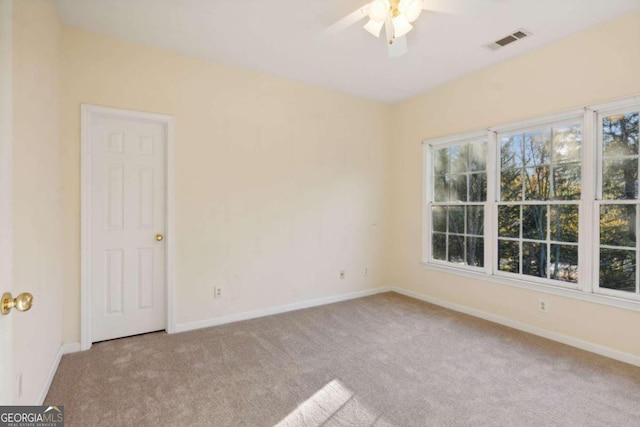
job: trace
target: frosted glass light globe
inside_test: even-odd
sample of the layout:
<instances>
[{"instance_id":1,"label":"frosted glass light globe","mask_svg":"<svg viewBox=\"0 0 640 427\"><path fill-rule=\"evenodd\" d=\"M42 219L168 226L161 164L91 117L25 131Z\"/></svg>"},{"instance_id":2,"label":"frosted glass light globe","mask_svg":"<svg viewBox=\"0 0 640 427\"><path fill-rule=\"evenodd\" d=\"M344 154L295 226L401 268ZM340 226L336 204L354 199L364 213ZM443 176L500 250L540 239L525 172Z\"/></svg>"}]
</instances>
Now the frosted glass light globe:
<instances>
[{"instance_id":1,"label":"frosted glass light globe","mask_svg":"<svg viewBox=\"0 0 640 427\"><path fill-rule=\"evenodd\" d=\"M369 12L369 18L376 22L383 22L389 13L389 2L385 0L374 0L371 5Z\"/></svg>"}]
</instances>

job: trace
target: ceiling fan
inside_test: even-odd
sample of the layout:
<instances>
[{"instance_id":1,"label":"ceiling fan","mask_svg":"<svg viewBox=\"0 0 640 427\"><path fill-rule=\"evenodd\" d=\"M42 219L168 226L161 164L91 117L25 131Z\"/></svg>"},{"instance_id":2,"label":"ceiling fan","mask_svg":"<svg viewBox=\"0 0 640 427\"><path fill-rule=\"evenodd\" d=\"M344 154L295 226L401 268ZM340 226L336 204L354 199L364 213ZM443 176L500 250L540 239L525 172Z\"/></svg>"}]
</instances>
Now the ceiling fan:
<instances>
[{"instance_id":1,"label":"ceiling fan","mask_svg":"<svg viewBox=\"0 0 640 427\"><path fill-rule=\"evenodd\" d=\"M336 34L366 17L370 18L363 28L375 37L379 37L384 26L389 56L393 58L406 54L407 50L406 34L413 29L411 23L417 20L423 10L449 14L462 14L468 8L465 0L373 0L338 21L326 29L325 33L331 35Z\"/></svg>"}]
</instances>

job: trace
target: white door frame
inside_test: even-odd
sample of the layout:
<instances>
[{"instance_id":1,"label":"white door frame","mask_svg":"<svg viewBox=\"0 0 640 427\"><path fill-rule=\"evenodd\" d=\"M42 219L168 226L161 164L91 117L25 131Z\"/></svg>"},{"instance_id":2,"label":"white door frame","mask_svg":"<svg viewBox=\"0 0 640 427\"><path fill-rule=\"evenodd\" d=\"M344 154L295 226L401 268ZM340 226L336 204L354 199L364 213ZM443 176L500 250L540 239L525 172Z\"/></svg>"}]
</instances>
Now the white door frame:
<instances>
[{"instance_id":1,"label":"white door frame","mask_svg":"<svg viewBox=\"0 0 640 427\"><path fill-rule=\"evenodd\" d=\"M9 291L13 291L12 280L13 250L13 223L12 219L13 205L12 172L13 124L13 43L12 34L13 12L13 0L0 0L0 150L0 294ZM15 398L14 391L15 378L13 374L13 319L14 313L6 316L0 316L0 405L9 405L13 403Z\"/></svg>"},{"instance_id":2,"label":"white door frame","mask_svg":"<svg viewBox=\"0 0 640 427\"><path fill-rule=\"evenodd\" d=\"M93 118L97 116L124 119L142 120L157 123L163 125L166 133L166 199L166 228L165 233L166 255L165 259L166 267L165 271L166 279L166 333L175 333L174 308L174 267L175 263L174 212L174 116L85 104L81 104L81 110L81 350L88 350L91 346L92 315L91 310L92 303L91 242L90 222L92 217L91 206L92 147L91 140L91 126Z\"/></svg>"}]
</instances>

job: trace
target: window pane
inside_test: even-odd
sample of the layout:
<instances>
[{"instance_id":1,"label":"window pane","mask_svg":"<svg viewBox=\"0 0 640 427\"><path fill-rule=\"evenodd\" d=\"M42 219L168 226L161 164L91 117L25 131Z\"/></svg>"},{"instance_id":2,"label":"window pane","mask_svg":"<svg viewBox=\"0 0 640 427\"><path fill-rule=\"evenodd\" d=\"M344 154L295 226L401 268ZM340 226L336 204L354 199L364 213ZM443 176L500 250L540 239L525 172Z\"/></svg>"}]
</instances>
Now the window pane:
<instances>
[{"instance_id":1,"label":"window pane","mask_svg":"<svg viewBox=\"0 0 640 427\"><path fill-rule=\"evenodd\" d=\"M443 175L449 172L449 148L437 149L435 153L434 166L434 171L436 175Z\"/></svg>"},{"instance_id":2,"label":"window pane","mask_svg":"<svg viewBox=\"0 0 640 427\"><path fill-rule=\"evenodd\" d=\"M554 198L557 200L575 200L580 199L581 193L581 168L579 164L575 163L570 163L554 167Z\"/></svg>"},{"instance_id":3,"label":"window pane","mask_svg":"<svg viewBox=\"0 0 640 427\"><path fill-rule=\"evenodd\" d=\"M448 257L448 261L454 263L463 264L465 263L464 250L464 243L465 237L456 235L449 235L449 244L448 248L449 252Z\"/></svg>"},{"instance_id":4,"label":"window pane","mask_svg":"<svg viewBox=\"0 0 640 427\"><path fill-rule=\"evenodd\" d=\"M468 145L459 145L450 147L451 165L451 173L463 173L468 171L469 156L468 152L469 150Z\"/></svg>"},{"instance_id":5,"label":"window pane","mask_svg":"<svg viewBox=\"0 0 640 427\"><path fill-rule=\"evenodd\" d=\"M446 260L446 235L438 233L433 233L432 238L432 255L434 259L441 260Z\"/></svg>"},{"instance_id":6,"label":"window pane","mask_svg":"<svg viewBox=\"0 0 640 427\"><path fill-rule=\"evenodd\" d=\"M577 205L559 205L550 207L550 238L552 241L563 242L578 242L578 238L579 210Z\"/></svg>"},{"instance_id":7,"label":"window pane","mask_svg":"<svg viewBox=\"0 0 640 427\"><path fill-rule=\"evenodd\" d=\"M454 207L449 207L449 218L448 229L449 233L464 234L465 232L464 226L465 218L465 207L456 206Z\"/></svg>"},{"instance_id":8,"label":"window pane","mask_svg":"<svg viewBox=\"0 0 640 427\"><path fill-rule=\"evenodd\" d=\"M523 242L523 247L522 274L546 278L547 256L547 245L544 243L539 243Z\"/></svg>"},{"instance_id":9,"label":"window pane","mask_svg":"<svg viewBox=\"0 0 640 427\"><path fill-rule=\"evenodd\" d=\"M450 190L450 201L467 201L467 175L451 175L450 180L451 185Z\"/></svg>"},{"instance_id":10,"label":"window pane","mask_svg":"<svg viewBox=\"0 0 640 427\"><path fill-rule=\"evenodd\" d=\"M523 222L522 226L523 238L539 240L547 240L547 206L543 205L527 205L522 207L523 213Z\"/></svg>"},{"instance_id":11,"label":"window pane","mask_svg":"<svg viewBox=\"0 0 640 427\"><path fill-rule=\"evenodd\" d=\"M527 166L544 165L551 163L550 154L551 132L551 128L547 129L526 133L524 139L524 147L525 165Z\"/></svg>"},{"instance_id":12,"label":"window pane","mask_svg":"<svg viewBox=\"0 0 640 427\"><path fill-rule=\"evenodd\" d=\"M603 140L603 149L605 157L613 157L633 155L638 155L639 125L639 112L629 112L631 113L621 114L604 118L602 122Z\"/></svg>"},{"instance_id":13,"label":"window pane","mask_svg":"<svg viewBox=\"0 0 640 427\"><path fill-rule=\"evenodd\" d=\"M470 150L469 154L470 158L470 171L482 171L486 170L486 143L476 143L474 144L470 144Z\"/></svg>"},{"instance_id":14,"label":"window pane","mask_svg":"<svg viewBox=\"0 0 640 427\"><path fill-rule=\"evenodd\" d=\"M519 273L519 243L517 242L502 240L498 240L498 270L503 271L515 273Z\"/></svg>"},{"instance_id":15,"label":"window pane","mask_svg":"<svg viewBox=\"0 0 640 427\"><path fill-rule=\"evenodd\" d=\"M600 210L600 245L635 247L636 243L636 205L603 205Z\"/></svg>"},{"instance_id":16,"label":"window pane","mask_svg":"<svg viewBox=\"0 0 640 427\"><path fill-rule=\"evenodd\" d=\"M484 231L484 207L480 206L468 206L467 209L467 234L470 235L482 236Z\"/></svg>"},{"instance_id":17,"label":"window pane","mask_svg":"<svg viewBox=\"0 0 640 427\"><path fill-rule=\"evenodd\" d=\"M446 220L447 208L445 207L437 206L432 208L432 227L433 231L440 232L446 232Z\"/></svg>"},{"instance_id":18,"label":"window pane","mask_svg":"<svg viewBox=\"0 0 640 427\"><path fill-rule=\"evenodd\" d=\"M508 169L501 172L501 201L522 201L522 169Z\"/></svg>"},{"instance_id":19,"label":"window pane","mask_svg":"<svg viewBox=\"0 0 640 427\"><path fill-rule=\"evenodd\" d=\"M636 280L636 258L635 251L625 250L619 250L601 249L600 254L600 287L604 288L613 289L630 292L635 292L636 288L635 282Z\"/></svg>"},{"instance_id":20,"label":"window pane","mask_svg":"<svg viewBox=\"0 0 640 427\"><path fill-rule=\"evenodd\" d=\"M498 235L501 237L507 237L518 238L520 235L520 206L498 206Z\"/></svg>"},{"instance_id":21,"label":"window pane","mask_svg":"<svg viewBox=\"0 0 640 427\"><path fill-rule=\"evenodd\" d=\"M445 175L440 176L436 176L434 186L434 201L439 202L446 202L450 201L449 196L450 188L449 181L449 177Z\"/></svg>"},{"instance_id":22,"label":"window pane","mask_svg":"<svg viewBox=\"0 0 640 427\"><path fill-rule=\"evenodd\" d=\"M551 245L550 262L550 277L555 280L576 283L578 282L578 246Z\"/></svg>"},{"instance_id":23,"label":"window pane","mask_svg":"<svg viewBox=\"0 0 640 427\"><path fill-rule=\"evenodd\" d=\"M637 182L638 174L638 159L605 159L603 165L602 190L604 199L637 199L638 193L638 186Z\"/></svg>"},{"instance_id":24,"label":"window pane","mask_svg":"<svg viewBox=\"0 0 640 427\"><path fill-rule=\"evenodd\" d=\"M553 139L552 143L553 149L554 163L579 162L581 159L582 127L579 123L574 125L558 127L553 129Z\"/></svg>"},{"instance_id":25,"label":"window pane","mask_svg":"<svg viewBox=\"0 0 640 427\"><path fill-rule=\"evenodd\" d=\"M549 180L550 176L550 170L548 166L540 166L538 167L525 169L525 200L546 200L550 199L550 184Z\"/></svg>"},{"instance_id":26,"label":"window pane","mask_svg":"<svg viewBox=\"0 0 640 427\"><path fill-rule=\"evenodd\" d=\"M475 202L486 201L487 186L487 182L486 173L474 173L469 176L469 201Z\"/></svg>"},{"instance_id":27,"label":"window pane","mask_svg":"<svg viewBox=\"0 0 640 427\"><path fill-rule=\"evenodd\" d=\"M501 169L514 168L518 168L523 166L523 134L517 134L515 135L509 135L501 138Z\"/></svg>"},{"instance_id":28,"label":"window pane","mask_svg":"<svg viewBox=\"0 0 640 427\"><path fill-rule=\"evenodd\" d=\"M473 266L480 267L484 266L484 238L467 237L467 264Z\"/></svg>"}]
</instances>

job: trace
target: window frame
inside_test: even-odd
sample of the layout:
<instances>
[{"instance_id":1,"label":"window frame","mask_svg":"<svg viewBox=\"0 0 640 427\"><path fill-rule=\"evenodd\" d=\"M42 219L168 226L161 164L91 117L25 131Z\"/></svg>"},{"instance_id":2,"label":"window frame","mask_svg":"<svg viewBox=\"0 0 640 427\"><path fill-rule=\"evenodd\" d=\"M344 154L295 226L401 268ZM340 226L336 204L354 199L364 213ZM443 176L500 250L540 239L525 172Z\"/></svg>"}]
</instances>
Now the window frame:
<instances>
[{"instance_id":1,"label":"window frame","mask_svg":"<svg viewBox=\"0 0 640 427\"><path fill-rule=\"evenodd\" d=\"M640 312L640 294L599 287L599 259L600 241L599 212L601 200L597 199L602 179L602 152L601 117L621 112L640 111L640 94L617 100L499 126L491 127L485 130L423 140L423 190L422 265L425 269L448 273L492 283L557 295ZM500 151L499 134L520 132L572 122L582 124L581 167L581 195L579 200L557 200L558 204L565 202L577 205L579 210L578 236L578 283L568 282L501 271L497 269L498 249L498 209L500 193ZM433 197L433 155L436 149L482 140L487 140L487 198L484 204L484 222L485 258L483 268L454 264L444 260L433 260L431 253L432 235L431 212ZM640 235L636 243L637 287L640 282ZM640 231L640 199L629 201L638 207L637 219Z\"/></svg>"},{"instance_id":2,"label":"window frame","mask_svg":"<svg viewBox=\"0 0 640 427\"><path fill-rule=\"evenodd\" d=\"M428 231L423 232L423 252L422 259L426 260L430 263L445 266L455 266L455 268L474 272L487 273L488 244L486 235L487 225L487 213L486 209L487 201L482 202L449 202L447 203L433 202L434 196L434 185L425 185L423 195L424 199L423 220L423 224L427 225ZM434 259L432 255L432 209L433 203L438 203L435 205L458 205L462 206L477 205L482 205L485 209L483 226L485 231L484 242L484 266L480 267L458 264L454 264L445 260ZM486 140L487 136L486 132L481 131L464 134L462 139L456 136L435 139L428 142L432 148L423 150L423 164L429 165L423 169L423 181L434 182L435 178L435 171L432 153L434 147L445 148L458 145L475 143ZM487 200L489 199L489 187L488 183L489 165L489 142L487 141L487 163L485 172L487 175Z\"/></svg>"},{"instance_id":3,"label":"window frame","mask_svg":"<svg viewBox=\"0 0 640 427\"><path fill-rule=\"evenodd\" d=\"M581 233L580 222L584 208L582 202L584 198L584 187L582 180L585 159L584 150L584 130L585 126L584 119L584 109L556 116L549 116L524 122L525 126L519 127L517 123L504 127L490 129L495 133L495 140L494 153L496 168L494 172L495 198L490 202L495 204L495 213L492 217L494 233L491 237L493 256L493 275L512 279L516 278L536 284L555 286L578 290L582 288L582 278L589 274L583 266L584 262L581 257L580 248ZM546 278L502 271L497 268L499 242L498 209L504 205L520 206L535 205L543 205L547 206L558 205L577 205L579 212L578 239L577 245L578 249L578 283L567 282ZM582 128L582 143L580 153L581 177L581 194L578 200L559 200L555 199L545 200L527 200L523 195L523 199L519 201L502 201L500 188L501 180L501 153L500 136L516 133L525 133L570 124L580 124ZM520 237L518 241L533 240ZM522 169L527 169L525 164Z\"/></svg>"},{"instance_id":4,"label":"window frame","mask_svg":"<svg viewBox=\"0 0 640 427\"><path fill-rule=\"evenodd\" d=\"M600 221L594 218L599 218L601 207L607 205L631 205L636 207L636 230L640 230L640 195L635 199L604 199L602 191L604 177L603 164L604 157L603 142L603 132L602 119L608 116L636 111L640 113L640 96L617 102L613 102L592 107L589 112L593 122L596 169L596 174L593 204L594 229L593 236L592 255L593 265L592 269L593 279L593 293L633 301L640 303L640 294L638 290L640 286L640 235L636 235L635 253L636 257L635 275L636 279L636 293L601 287L599 278L600 270ZM639 163L638 180L640 180L640 161Z\"/></svg>"}]
</instances>

